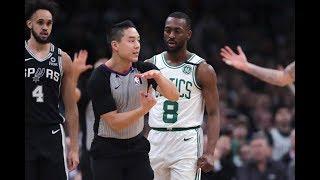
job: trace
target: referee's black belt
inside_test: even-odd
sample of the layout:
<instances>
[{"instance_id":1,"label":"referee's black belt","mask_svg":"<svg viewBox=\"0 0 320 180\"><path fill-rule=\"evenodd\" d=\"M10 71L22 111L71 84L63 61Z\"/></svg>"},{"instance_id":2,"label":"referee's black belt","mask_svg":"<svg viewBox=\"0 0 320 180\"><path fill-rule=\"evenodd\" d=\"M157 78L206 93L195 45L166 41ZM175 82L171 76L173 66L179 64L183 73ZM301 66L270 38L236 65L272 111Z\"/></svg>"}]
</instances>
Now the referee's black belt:
<instances>
[{"instance_id":1,"label":"referee's black belt","mask_svg":"<svg viewBox=\"0 0 320 180\"><path fill-rule=\"evenodd\" d=\"M151 129L158 131L183 131L187 130L200 128L200 125L192 127L175 128L170 127L162 128L157 128L151 127Z\"/></svg>"}]
</instances>

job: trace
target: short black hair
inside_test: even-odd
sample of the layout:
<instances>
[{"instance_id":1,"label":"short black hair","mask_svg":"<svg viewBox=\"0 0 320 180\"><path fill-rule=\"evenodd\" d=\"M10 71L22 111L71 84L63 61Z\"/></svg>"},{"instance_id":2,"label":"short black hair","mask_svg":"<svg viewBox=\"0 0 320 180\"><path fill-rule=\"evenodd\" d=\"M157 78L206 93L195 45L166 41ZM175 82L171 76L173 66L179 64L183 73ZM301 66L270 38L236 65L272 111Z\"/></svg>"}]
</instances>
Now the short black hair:
<instances>
[{"instance_id":1,"label":"short black hair","mask_svg":"<svg viewBox=\"0 0 320 180\"><path fill-rule=\"evenodd\" d=\"M191 29L191 26L192 22L190 17L186 14L182 12L177 11L172 13L167 17L172 17L181 19L185 19L186 23L188 28Z\"/></svg>"},{"instance_id":2,"label":"short black hair","mask_svg":"<svg viewBox=\"0 0 320 180\"><path fill-rule=\"evenodd\" d=\"M36 11L40 9L48 10L52 15L53 19L55 19L58 9L58 4L52 0L32 0L34 1L29 1L25 3L25 21L29 20Z\"/></svg>"},{"instance_id":3,"label":"short black hair","mask_svg":"<svg viewBox=\"0 0 320 180\"><path fill-rule=\"evenodd\" d=\"M108 40L109 45L114 40L119 42L123 36L124 36L123 31L129 28L136 28L136 27L131 20L126 20L115 24L112 26L109 34L107 38Z\"/></svg>"}]
</instances>

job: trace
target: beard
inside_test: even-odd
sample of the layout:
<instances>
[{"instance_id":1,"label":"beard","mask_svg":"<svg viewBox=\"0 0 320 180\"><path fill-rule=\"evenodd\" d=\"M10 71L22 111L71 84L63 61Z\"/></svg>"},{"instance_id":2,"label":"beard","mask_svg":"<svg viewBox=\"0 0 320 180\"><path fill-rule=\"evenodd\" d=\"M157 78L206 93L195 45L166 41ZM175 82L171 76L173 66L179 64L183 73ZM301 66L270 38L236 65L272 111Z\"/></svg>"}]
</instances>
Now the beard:
<instances>
[{"instance_id":1,"label":"beard","mask_svg":"<svg viewBox=\"0 0 320 180\"><path fill-rule=\"evenodd\" d=\"M31 32L36 41L41 44L46 44L50 42L50 35L48 35L48 37L44 39L42 38L38 35L36 33L32 28L31 31Z\"/></svg>"}]
</instances>

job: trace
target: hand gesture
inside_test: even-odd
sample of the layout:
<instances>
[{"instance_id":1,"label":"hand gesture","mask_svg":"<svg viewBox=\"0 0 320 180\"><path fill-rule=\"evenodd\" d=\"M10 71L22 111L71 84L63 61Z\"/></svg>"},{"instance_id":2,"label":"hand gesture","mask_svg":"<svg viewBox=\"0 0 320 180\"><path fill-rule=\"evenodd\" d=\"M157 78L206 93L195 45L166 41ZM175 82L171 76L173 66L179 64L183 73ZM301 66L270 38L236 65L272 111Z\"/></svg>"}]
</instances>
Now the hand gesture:
<instances>
[{"instance_id":1,"label":"hand gesture","mask_svg":"<svg viewBox=\"0 0 320 180\"><path fill-rule=\"evenodd\" d=\"M79 75L85 71L93 67L91 66L93 65L86 65L87 58L88 56L88 52L85 50L80 50L79 52L74 54L74 58L73 62L74 68L76 74Z\"/></svg>"},{"instance_id":2,"label":"hand gesture","mask_svg":"<svg viewBox=\"0 0 320 180\"><path fill-rule=\"evenodd\" d=\"M156 103L156 101L155 97L151 94L152 90L152 86L150 86L148 92L140 92L140 101L142 108L148 112Z\"/></svg>"},{"instance_id":3,"label":"hand gesture","mask_svg":"<svg viewBox=\"0 0 320 180\"><path fill-rule=\"evenodd\" d=\"M225 48L221 48L221 50L220 55L222 56L222 60L227 64L241 70L243 70L246 66L248 62L246 57L240 46L237 46L238 54L237 54L228 46L223 47Z\"/></svg>"},{"instance_id":4,"label":"hand gesture","mask_svg":"<svg viewBox=\"0 0 320 180\"><path fill-rule=\"evenodd\" d=\"M148 79L155 79L160 75L161 75L160 71L158 70L150 70L141 74L136 74L135 77L143 78Z\"/></svg>"}]
</instances>

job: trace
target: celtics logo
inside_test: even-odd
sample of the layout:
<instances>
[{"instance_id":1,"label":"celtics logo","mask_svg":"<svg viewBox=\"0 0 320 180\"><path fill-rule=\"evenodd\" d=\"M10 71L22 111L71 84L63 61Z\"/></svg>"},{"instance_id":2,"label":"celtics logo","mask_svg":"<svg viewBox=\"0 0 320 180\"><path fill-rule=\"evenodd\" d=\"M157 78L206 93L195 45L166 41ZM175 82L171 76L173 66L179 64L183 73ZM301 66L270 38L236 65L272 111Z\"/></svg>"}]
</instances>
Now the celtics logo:
<instances>
[{"instance_id":1,"label":"celtics logo","mask_svg":"<svg viewBox=\"0 0 320 180\"><path fill-rule=\"evenodd\" d=\"M192 70L192 67L189 65L187 65L183 67L182 71L186 74L190 74Z\"/></svg>"}]
</instances>

